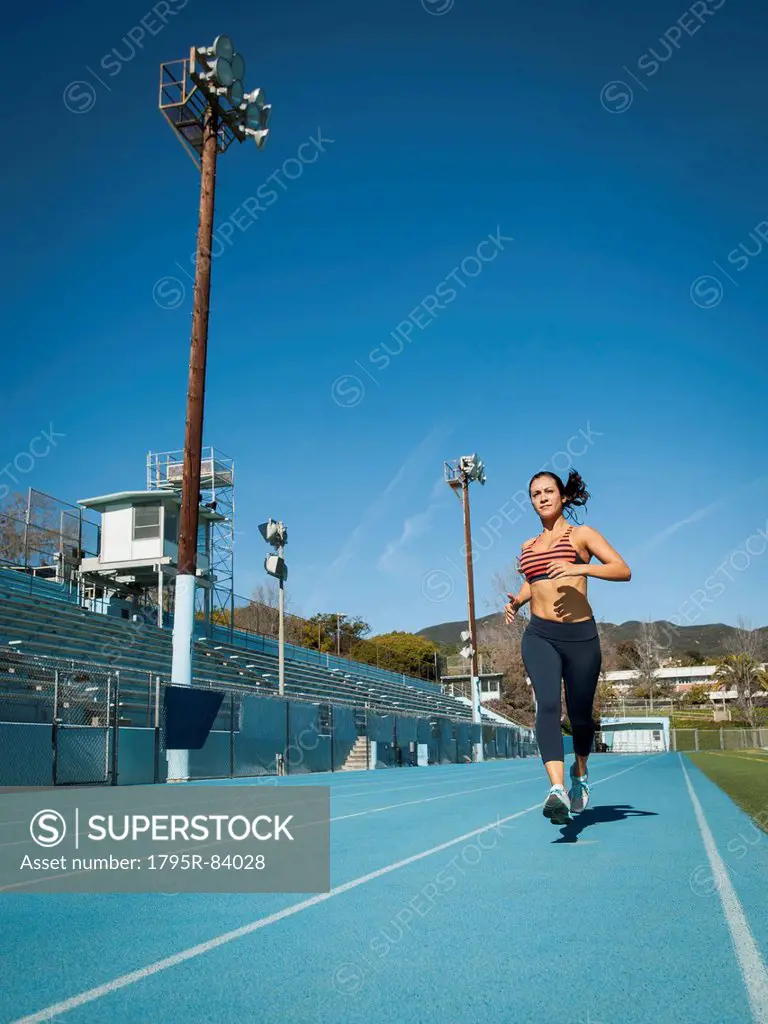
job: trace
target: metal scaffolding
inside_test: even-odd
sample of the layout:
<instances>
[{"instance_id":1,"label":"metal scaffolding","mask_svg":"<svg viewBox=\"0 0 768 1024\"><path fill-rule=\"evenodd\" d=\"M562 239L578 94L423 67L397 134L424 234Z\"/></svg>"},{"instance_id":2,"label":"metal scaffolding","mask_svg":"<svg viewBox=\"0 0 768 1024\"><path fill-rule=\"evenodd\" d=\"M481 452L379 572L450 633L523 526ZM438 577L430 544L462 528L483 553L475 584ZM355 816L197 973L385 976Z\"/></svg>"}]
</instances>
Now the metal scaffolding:
<instances>
[{"instance_id":1,"label":"metal scaffolding","mask_svg":"<svg viewBox=\"0 0 768 1024\"><path fill-rule=\"evenodd\" d=\"M202 448L200 483L200 503L210 507L225 519L211 523L210 570L213 582L209 607L196 607L196 612L202 613L206 620L228 627L231 635L234 624L234 568L235 510L234 460L209 445ZM147 490L181 490L184 454L183 449L171 452L155 453L150 451L147 456ZM199 602L208 602L209 592L198 590L197 598Z\"/></svg>"}]
</instances>

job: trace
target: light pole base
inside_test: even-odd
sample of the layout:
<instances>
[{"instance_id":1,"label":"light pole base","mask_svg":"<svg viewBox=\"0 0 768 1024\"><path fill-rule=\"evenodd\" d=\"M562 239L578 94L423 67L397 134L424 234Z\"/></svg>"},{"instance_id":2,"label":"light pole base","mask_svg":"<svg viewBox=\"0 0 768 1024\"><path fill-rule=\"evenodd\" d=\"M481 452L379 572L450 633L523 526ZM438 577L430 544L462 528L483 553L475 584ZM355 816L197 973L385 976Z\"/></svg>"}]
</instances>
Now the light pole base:
<instances>
[{"instance_id":1,"label":"light pole base","mask_svg":"<svg viewBox=\"0 0 768 1024\"><path fill-rule=\"evenodd\" d=\"M175 592L172 662L171 680L173 685L191 687L192 683L192 652L194 617L195 591L196 582L194 575L185 574L176 576ZM188 769L189 752L185 750L171 750L166 753L168 768L168 782L187 781L189 768Z\"/></svg>"}]
</instances>

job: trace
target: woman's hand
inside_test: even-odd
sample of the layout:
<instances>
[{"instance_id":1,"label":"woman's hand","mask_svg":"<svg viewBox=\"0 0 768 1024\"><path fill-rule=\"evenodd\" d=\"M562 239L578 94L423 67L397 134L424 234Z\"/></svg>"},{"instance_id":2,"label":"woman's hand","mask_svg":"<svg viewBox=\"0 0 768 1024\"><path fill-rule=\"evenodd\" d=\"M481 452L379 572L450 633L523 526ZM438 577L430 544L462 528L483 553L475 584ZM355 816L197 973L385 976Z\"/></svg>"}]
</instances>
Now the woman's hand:
<instances>
[{"instance_id":1,"label":"woman's hand","mask_svg":"<svg viewBox=\"0 0 768 1024\"><path fill-rule=\"evenodd\" d=\"M564 561L553 561L547 570L547 574L550 579L557 579L567 577L583 576L585 567L586 566Z\"/></svg>"},{"instance_id":2,"label":"woman's hand","mask_svg":"<svg viewBox=\"0 0 768 1024\"><path fill-rule=\"evenodd\" d=\"M508 593L507 595L511 600L505 607L505 619L507 624L512 624L517 612L523 603L518 598L518 596Z\"/></svg>"}]
</instances>

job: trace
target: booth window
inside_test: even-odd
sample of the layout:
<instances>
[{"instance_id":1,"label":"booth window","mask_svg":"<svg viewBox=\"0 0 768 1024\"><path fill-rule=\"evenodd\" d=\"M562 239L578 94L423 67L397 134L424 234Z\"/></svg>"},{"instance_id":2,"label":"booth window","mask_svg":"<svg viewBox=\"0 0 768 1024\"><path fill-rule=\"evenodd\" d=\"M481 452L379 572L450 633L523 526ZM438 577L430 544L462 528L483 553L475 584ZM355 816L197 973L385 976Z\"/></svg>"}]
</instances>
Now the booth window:
<instances>
[{"instance_id":1,"label":"booth window","mask_svg":"<svg viewBox=\"0 0 768 1024\"><path fill-rule=\"evenodd\" d=\"M138 506L134 508L134 521L133 540L160 538L160 505L152 506Z\"/></svg>"},{"instance_id":2,"label":"booth window","mask_svg":"<svg viewBox=\"0 0 768 1024\"><path fill-rule=\"evenodd\" d=\"M175 545L178 541L178 530L179 518L177 510L166 506L165 512L164 540Z\"/></svg>"}]
</instances>

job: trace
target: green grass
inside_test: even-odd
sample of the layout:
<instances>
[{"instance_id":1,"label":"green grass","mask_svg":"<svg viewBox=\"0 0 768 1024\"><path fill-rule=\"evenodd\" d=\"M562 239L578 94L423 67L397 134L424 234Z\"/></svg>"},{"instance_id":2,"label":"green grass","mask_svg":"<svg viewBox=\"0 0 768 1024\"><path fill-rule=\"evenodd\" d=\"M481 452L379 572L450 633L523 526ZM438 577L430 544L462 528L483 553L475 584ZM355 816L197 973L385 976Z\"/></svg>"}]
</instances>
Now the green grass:
<instances>
[{"instance_id":1,"label":"green grass","mask_svg":"<svg viewBox=\"0 0 768 1024\"><path fill-rule=\"evenodd\" d=\"M740 807L751 816L759 827L768 833L768 751L760 750L739 750L735 751L710 751L686 752L687 757Z\"/></svg>"}]
</instances>

